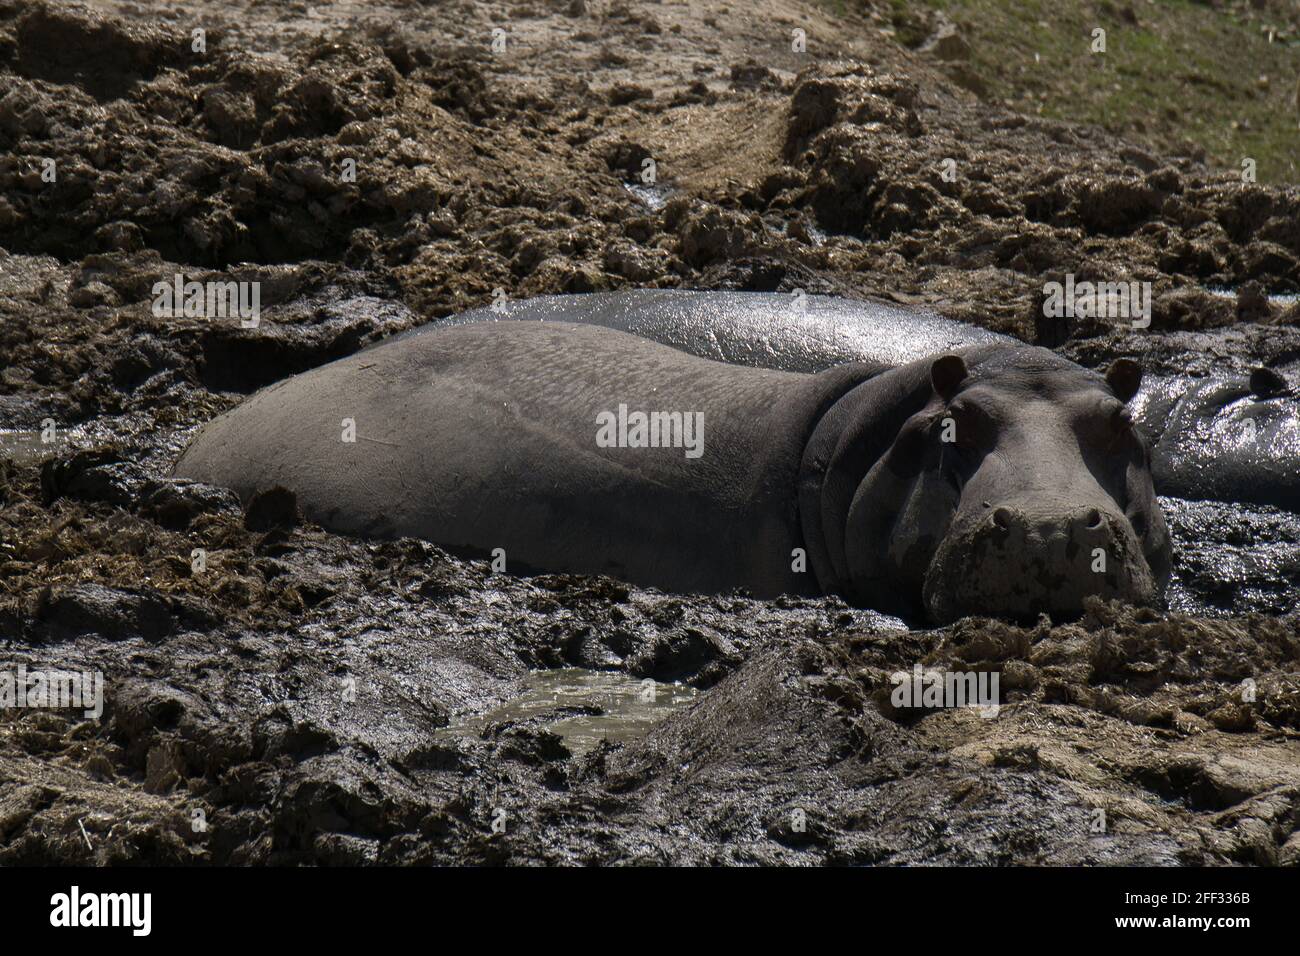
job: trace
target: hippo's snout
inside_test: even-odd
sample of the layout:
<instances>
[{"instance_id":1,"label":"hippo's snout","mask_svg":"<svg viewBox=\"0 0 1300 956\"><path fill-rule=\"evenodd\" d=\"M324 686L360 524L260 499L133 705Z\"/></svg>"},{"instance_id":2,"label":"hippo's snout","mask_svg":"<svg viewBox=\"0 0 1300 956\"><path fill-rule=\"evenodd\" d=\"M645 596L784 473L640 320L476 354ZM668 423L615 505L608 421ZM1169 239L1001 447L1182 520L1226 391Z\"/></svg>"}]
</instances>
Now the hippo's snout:
<instances>
[{"instance_id":1,"label":"hippo's snout","mask_svg":"<svg viewBox=\"0 0 1300 956\"><path fill-rule=\"evenodd\" d=\"M1123 522L1123 518L1113 514L1103 516L1102 510L1095 508L1079 508L1065 515L1032 516L1019 509L1001 506L993 510L989 519L977 533L977 537L986 537L1004 545L1012 538L1039 546L1069 545L1106 545L1114 541L1116 520Z\"/></svg>"},{"instance_id":2,"label":"hippo's snout","mask_svg":"<svg viewBox=\"0 0 1300 956\"><path fill-rule=\"evenodd\" d=\"M925 579L923 598L932 617L943 623L968 614L995 615L1018 619L1032 619L1045 612L1058 619L1079 615L1086 595L1123 599L1131 603L1149 604L1159 591L1130 522L1113 508L1084 506L1046 512L1005 504L988 508L984 514L961 529L955 526L939 549Z\"/></svg>"}]
</instances>

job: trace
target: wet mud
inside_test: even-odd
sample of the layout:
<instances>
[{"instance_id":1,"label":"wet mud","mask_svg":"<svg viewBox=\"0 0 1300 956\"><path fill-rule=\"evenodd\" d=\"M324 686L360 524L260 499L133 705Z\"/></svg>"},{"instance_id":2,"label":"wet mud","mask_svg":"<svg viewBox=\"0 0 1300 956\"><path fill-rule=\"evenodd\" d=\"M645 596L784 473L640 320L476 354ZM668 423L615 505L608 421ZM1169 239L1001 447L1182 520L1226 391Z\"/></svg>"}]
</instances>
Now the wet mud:
<instances>
[{"instance_id":1,"label":"wet mud","mask_svg":"<svg viewBox=\"0 0 1300 956\"><path fill-rule=\"evenodd\" d=\"M329 534L303 520L292 497L272 490L250 500L168 475L192 431L260 387L494 298L639 287L721 288L879 296L1055 348L1092 369L1134 354L1154 373L1208 375L1265 365L1298 382L1300 305L1269 294L1300 292L1300 192L1285 184L1247 184L1193 156L1157 156L1091 128L1013 114L956 86L928 59L815 8L774 0L751 9L635 2L611 4L327 4L74 4L0 0L0 648L4 666L104 672L104 712L0 708L0 863L467 864L1300 864L1300 519L1288 509L1164 499L1177 551L1169 609L1149 612L1096 603L1079 622L1018 626L979 618L929 630L828 599L666 595L603 578L506 576L417 540L367 541ZM569 667L693 690L689 702L626 737L574 744L555 728L575 706L510 709L545 673ZM1064 276L1152 282L1152 328L1043 318L1043 286ZM155 315L153 287L176 277L260 283L261 322ZM916 668L999 675L997 716L969 708L898 708L893 675ZM795 54L767 22L804 26L817 56ZM491 51L491 28L509 22L506 51ZM194 25L206 27L206 53L191 50ZM648 157L659 172L652 188L638 178Z\"/></svg>"}]
</instances>

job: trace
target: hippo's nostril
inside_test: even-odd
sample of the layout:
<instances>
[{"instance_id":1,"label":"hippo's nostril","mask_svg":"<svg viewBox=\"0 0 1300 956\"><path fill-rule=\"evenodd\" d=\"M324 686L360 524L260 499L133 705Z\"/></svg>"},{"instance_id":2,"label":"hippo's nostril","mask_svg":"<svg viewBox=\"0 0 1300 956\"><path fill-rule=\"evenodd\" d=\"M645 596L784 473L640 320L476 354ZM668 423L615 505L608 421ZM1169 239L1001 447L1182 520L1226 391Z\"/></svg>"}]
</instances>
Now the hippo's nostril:
<instances>
[{"instance_id":1,"label":"hippo's nostril","mask_svg":"<svg viewBox=\"0 0 1300 956\"><path fill-rule=\"evenodd\" d=\"M1090 530L1095 530L1101 527L1102 523L1102 517L1100 513L1097 509L1093 509L1088 512L1087 528Z\"/></svg>"},{"instance_id":2,"label":"hippo's nostril","mask_svg":"<svg viewBox=\"0 0 1300 956\"><path fill-rule=\"evenodd\" d=\"M992 519L995 526L1003 530L1009 530L1011 523L1011 513L1006 507L999 507L993 512Z\"/></svg>"}]
</instances>

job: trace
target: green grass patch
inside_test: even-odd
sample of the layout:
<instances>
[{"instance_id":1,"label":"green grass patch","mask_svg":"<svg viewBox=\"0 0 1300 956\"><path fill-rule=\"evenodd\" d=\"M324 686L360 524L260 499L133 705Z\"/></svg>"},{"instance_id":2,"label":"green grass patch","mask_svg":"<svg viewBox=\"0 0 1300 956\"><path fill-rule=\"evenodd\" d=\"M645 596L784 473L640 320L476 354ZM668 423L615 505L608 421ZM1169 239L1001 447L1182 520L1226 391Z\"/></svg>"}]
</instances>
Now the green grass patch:
<instances>
[{"instance_id":1,"label":"green grass patch","mask_svg":"<svg viewBox=\"0 0 1300 956\"><path fill-rule=\"evenodd\" d=\"M1243 157L1254 158L1260 182L1300 183L1300 108L1296 105L1300 76L1300 7L1291 0L1268 0L1260 10L1249 0L1235 0L1219 8L1190 0L1100 0L1096 3L1061 0L890 0L886 10L901 43L917 46L916 33L926 30L939 10L955 23L973 48L969 67L987 86L987 97L1025 113L1093 124L1167 152L1202 146L1209 162L1221 169L1239 171ZM1092 53L1093 28L1105 29L1106 52Z\"/></svg>"}]
</instances>

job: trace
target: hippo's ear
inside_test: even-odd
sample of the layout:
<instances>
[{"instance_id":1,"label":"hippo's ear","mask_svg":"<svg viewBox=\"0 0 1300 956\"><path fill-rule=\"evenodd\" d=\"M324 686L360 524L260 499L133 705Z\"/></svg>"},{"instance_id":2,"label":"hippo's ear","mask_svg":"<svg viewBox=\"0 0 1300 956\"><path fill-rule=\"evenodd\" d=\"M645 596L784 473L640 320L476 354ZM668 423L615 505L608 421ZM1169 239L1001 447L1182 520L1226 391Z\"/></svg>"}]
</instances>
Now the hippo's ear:
<instances>
[{"instance_id":1,"label":"hippo's ear","mask_svg":"<svg viewBox=\"0 0 1300 956\"><path fill-rule=\"evenodd\" d=\"M1289 390L1286 381L1280 374L1273 370L1265 367L1257 367L1250 372L1249 385L1251 392L1256 398L1265 399L1287 394Z\"/></svg>"},{"instance_id":2,"label":"hippo's ear","mask_svg":"<svg viewBox=\"0 0 1300 956\"><path fill-rule=\"evenodd\" d=\"M1143 372L1140 364L1133 359L1125 358L1120 358L1111 363L1105 375L1105 379L1117 398L1124 402L1131 400L1138 392L1141 384Z\"/></svg>"},{"instance_id":3,"label":"hippo's ear","mask_svg":"<svg viewBox=\"0 0 1300 956\"><path fill-rule=\"evenodd\" d=\"M967 377L968 371L965 363L961 356L953 354L939 356L931 365L931 380L934 391L946 401L952 398L961 382Z\"/></svg>"}]
</instances>

